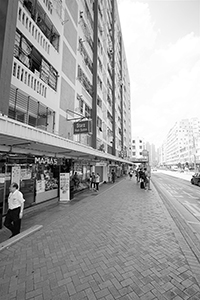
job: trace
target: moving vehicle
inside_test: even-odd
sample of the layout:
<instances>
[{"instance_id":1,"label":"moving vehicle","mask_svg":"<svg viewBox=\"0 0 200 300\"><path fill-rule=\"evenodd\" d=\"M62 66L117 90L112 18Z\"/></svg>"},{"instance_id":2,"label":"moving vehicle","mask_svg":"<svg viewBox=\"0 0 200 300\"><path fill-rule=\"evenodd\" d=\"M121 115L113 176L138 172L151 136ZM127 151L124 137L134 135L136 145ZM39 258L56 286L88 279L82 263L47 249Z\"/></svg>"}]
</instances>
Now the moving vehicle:
<instances>
[{"instance_id":1,"label":"moving vehicle","mask_svg":"<svg viewBox=\"0 0 200 300\"><path fill-rule=\"evenodd\" d=\"M191 180L191 184L200 186L200 173L196 173L192 176Z\"/></svg>"}]
</instances>

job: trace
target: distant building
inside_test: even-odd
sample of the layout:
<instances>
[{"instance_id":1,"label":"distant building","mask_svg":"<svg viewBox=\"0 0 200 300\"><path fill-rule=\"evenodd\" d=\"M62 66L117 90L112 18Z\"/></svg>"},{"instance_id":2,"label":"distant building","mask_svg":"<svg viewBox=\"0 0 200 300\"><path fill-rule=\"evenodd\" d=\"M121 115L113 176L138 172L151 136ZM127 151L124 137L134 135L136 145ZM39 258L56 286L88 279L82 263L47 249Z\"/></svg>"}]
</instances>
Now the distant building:
<instances>
[{"instance_id":1,"label":"distant building","mask_svg":"<svg viewBox=\"0 0 200 300\"><path fill-rule=\"evenodd\" d=\"M149 162L151 166L155 166L158 164L158 160L157 153L155 145L145 141L145 139L137 136L138 137L133 137L132 142L132 160L134 161L141 160L145 157L143 155L143 150L147 150L148 152L148 154Z\"/></svg>"},{"instance_id":2,"label":"distant building","mask_svg":"<svg viewBox=\"0 0 200 300\"><path fill-rule=\"evenodd\" d=\"M141 158L143 157L142 152L145 148L145 142L143 138L139 137L134 137L132 140L132 158Z\"/></svg>"},{"instance_id":3,"label":"distant building","mask_svg":"<svg viewBox=\"0 0 200 300\"><path fill-rule=\"evenodd\" d=\"M167 135L166 140L160 148L159 151L159 164L164 165L171 166L176 165L180 167L185 167L185 166L189 167L194 168L195 166L200 164L200 118L192 118L190 119L183 119L175 123L174 125L170 130Z\"/></svg>"}]
</instances>

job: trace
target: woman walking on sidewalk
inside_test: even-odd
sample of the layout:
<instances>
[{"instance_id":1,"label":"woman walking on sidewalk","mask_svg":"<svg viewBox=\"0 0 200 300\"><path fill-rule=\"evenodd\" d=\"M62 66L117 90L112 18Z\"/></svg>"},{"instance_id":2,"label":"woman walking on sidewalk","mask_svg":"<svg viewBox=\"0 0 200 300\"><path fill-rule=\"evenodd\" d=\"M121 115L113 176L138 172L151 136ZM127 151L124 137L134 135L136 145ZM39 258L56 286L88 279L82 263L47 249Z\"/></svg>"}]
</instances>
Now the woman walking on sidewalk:
<instances>
[{"instance_id":1,"label":"woman walking on sidewalk","mask_svg":"<svg viewBox=\"0 0 200 300\"><path fill-rule=\"evenodd\" d=\"M99 190L100 176L98 172L95 177L95 182L96 192L100 191Z\"/></svg>"}]
</instances>

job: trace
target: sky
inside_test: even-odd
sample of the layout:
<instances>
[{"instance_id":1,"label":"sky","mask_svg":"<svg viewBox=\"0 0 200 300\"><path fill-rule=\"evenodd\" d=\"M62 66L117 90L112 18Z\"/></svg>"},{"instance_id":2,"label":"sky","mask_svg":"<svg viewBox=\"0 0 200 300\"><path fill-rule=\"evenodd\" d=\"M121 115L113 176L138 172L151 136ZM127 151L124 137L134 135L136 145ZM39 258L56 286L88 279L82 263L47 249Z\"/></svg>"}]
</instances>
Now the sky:
<instances>
[{"instance_id":1,"label":"sky","mask_svg":"<svg viewBox=\"0 0 200 300\"><path fill-rule=\"evenodd\" d=\"M131 94L131 104L132 136L138 136L159 147L165 139L169 131L174 125L178 121L185 118L200 117L200 0L118 0L118 7L130 78Z\"/></svg>"}]
</instances>

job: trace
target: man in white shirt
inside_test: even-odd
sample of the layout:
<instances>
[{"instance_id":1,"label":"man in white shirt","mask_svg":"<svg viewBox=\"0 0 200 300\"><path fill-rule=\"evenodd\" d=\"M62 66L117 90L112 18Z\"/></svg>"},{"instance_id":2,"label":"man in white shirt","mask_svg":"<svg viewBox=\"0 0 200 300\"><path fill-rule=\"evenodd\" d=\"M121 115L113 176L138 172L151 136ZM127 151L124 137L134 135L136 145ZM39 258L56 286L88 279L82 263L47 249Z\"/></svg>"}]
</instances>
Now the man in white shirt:
<instances>
[{"instance_id":1,"label":"man in white shirt","mask_svg":"<svg viewBox=\"0 0 200 300\"><path fill-rule=\"evenodd\" d=\"M18 189L18 184L16 183L12 183L10 187L10 193L8 199L8 209L6 217L4 222L4 226L8 228L12 233L11 237L12 237L20 233L21 223L22 215L23 217L24 201L23 195Z\"/></svg>"}]
</instances>

